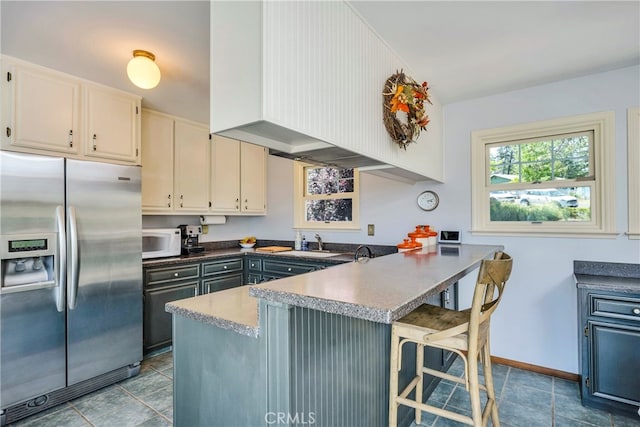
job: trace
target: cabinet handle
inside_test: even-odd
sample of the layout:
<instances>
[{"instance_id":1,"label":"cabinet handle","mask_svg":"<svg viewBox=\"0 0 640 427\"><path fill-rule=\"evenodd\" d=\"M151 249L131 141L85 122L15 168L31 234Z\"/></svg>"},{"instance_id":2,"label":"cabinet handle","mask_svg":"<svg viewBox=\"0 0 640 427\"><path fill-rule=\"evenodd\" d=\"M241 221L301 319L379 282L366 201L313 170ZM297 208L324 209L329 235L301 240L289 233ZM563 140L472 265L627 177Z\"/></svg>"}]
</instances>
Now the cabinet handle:
<instances>
[{"instance_id":1,"label":"cabinet handle","mask_svg":"<svg viewBox=\"0 0 640 427\"><path fill-rule=\"evenodd\" d=\"M290 272L291 270L292 272L292 268L290 267L286 270Z\"/></svg>"},{"instance_id":2,"label":"cabinet handle","mask_svg":"<svg viewBox=\"0 0 640 427\"><path fill-rule=\"evenodd\" d=\"M632 310L633 314L638 315L640 315L640 308L635 308Z\"/></svg>"},{"instance_id":3,"label":"cabinet handle","mask_svg":"<svg viewBox=\"0 0 640 427\"><path fill-rule=\"evenodd\" d=\"M92 138L93 142L93 151L96 151L97 147L96 149L96 145L97 135L95 134L94 133Z\"/></svg>"},{"instance_id":4,"label":"cabinet handle","mask_svg":"<svg viewBox=\"0 0 640 427\"><path fill-rule=\"evenodd\" d=\"M207 293L206 291L207 295L209 293L211 293L210 286L209 282L208 284L207 282Z\"/></svg>"},{"instance_id":5,"label":"cabinet handle","mask_svg":"<svg viewBox=\"0 0 640 427\"><path fill-rule=\"evenodd\" d=\"M69 137L68 139L69 145L69 147L73 147L73 131L71 130L69 130L69 135L68 133Z\"/></svg>"},{"instance_id":6,"label":"cabinet handle","mask_svg":"<svg viewBox=\"0 0 640 427\"><path fill-rule=\"evenodd\" d=\"M179 275L180 274L176 272L175 274L174 272L174 277L178 277Z\"/></svg>"},{"instance_id":7,"label":"cabinet handle","mask_svg":"<svg viewBox=\"0 0 640 427\"><path fill-rule=\"evenodd\" d=\"M223 268L224 269L226 270L227 269L227 265L224 265Z\"/></svg>"},{"instance_id":8,"label":"cabinet handle","mask_svg":"<svg viewBox=\"0 0 640 427\"><path fill-rule=\"evenodd\" d=\"M168 197L168 207L171 207L171 194L169 194Z\"/></svg>"},{"instance_id":9,"label":"cabinet handle","mask_svg":"<svg viewBox=\"0 0 640 427\"><path fill-rule=\"evenodd\" d=\"M181 195L180 198L180 206L182 209L183 205L183 195Z\"/></svg>"},{"instance_id":10,"label":"cabinet handle","mask_svg":"<svg viewBox=\"0 0 640 427\"><path fill-rule=\"evenodd\" d=\"M444 291L444 300L445 304L448 304L450 301L450 294L448 289Z\"/></svg>"}]
</instances>

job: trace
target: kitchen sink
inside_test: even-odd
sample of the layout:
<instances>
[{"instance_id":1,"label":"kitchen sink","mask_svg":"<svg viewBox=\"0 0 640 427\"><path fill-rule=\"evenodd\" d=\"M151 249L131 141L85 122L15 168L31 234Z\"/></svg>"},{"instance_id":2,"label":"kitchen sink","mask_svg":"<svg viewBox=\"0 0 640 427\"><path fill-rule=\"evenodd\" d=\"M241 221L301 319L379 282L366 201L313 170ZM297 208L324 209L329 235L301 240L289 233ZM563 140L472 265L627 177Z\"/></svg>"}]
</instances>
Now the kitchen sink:
<instances>
[{"instance_id":1,"label":"kitchen sink","mask_svg":"<svg viewBox=\"0 0 640 427\"><path fill-rule=\"evenodd\" d=\"M275 255L296 256L311 258L324 258L336 256L341 255L340 253L331 252L317 251L305 251L291 250L293 251L276 252L272 253Z\"/></svg>"}]
</instances>

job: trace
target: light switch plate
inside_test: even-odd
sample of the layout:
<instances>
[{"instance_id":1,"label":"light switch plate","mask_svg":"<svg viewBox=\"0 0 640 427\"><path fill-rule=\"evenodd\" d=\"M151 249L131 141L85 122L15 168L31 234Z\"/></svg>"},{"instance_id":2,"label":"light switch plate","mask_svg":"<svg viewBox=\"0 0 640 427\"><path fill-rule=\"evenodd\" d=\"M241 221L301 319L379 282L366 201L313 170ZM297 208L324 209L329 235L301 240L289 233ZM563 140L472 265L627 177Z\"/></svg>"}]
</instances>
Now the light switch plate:
<instances>
[{"instance_id":1,"label":"light switch plate","mask_svg":"<svg viewBox=\"0 0 640 427\"><path fill-rule=\"evenodd\" d=\"M367 231L368 236L374 236L375 232L375 225L373 224L368 224Z\"/></svg>"}]
</instances>

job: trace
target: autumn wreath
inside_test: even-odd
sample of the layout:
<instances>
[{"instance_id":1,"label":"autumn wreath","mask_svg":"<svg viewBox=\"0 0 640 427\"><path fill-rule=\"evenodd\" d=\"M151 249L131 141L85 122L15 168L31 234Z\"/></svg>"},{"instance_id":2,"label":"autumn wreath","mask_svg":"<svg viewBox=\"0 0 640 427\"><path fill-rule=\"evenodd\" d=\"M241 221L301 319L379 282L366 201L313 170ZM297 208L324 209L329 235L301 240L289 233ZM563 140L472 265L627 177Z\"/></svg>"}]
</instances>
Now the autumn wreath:
<instances>
[{"instance_id":1,"label":"autumn wreath","mask_svg":"<svg viewBox=\"0 0 640 427\"><path fill-rule=\"evenodd\" d=\"M412 78L405 75L401 69L386 80L383 92L383 118L386 129L394 140L405 150L408 144L417 140L421 130L426 130L429 118L424 109L424 102L431 104L427 82L420 84L416 83Z\"/></svg>"}]
</instances>

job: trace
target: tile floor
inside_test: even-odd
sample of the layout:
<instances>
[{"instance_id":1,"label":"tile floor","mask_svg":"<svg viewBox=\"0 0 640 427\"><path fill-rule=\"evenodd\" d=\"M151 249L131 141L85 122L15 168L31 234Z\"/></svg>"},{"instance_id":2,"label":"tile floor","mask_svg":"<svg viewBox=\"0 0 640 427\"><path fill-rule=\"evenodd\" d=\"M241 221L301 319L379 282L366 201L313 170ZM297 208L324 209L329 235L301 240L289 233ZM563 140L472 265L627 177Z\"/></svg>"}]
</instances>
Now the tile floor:
<instances>
[{"instance_id":1,"label":"tile floor","mask_svg":"<svg viewBox=\"0 0 640 427\"><path fill-rule=\"evenodd\" d=\"M172 425L173 411L172 369L173 365L172 354L168 352L143 361L140 375L108 387L10 425L17 427L35 426L40 427L78 427L82 426L111 427L138 426L151 427ZM583 407L580 402L578 384L572 382L501 365L494 365L496 390L499 400L499 410L501 425L508 427L534 427L538 426L573 427L640 427L640 418L631 418L615 415L602 411ZM469 402L463 387L443 380L429 399L429 403L468 414ZM424 413L421 426L463 426L461 424ZM458 375L462 375L462 364L458 359L448 372Z\"/></svg>"},{"instance_id":2,"label":"tile floor","mask_svg":"<svg viewBox=\"0 0 640 427\"><path fill-rule=\"evenodd\" d=\"M81 427L85 426L106 427L116 427L135 426L146 427L169 426L173 425L173 367L172 352L167 352L142 361L141 372L138 376L120 382L69 402L49 409L43 412L10 424L13 427Z\"/></svg>"},{"instance_id":3,"label":"tile floor","mask_svg":"<svg viewBox=\"0 0 640 427\"><path fill-rule=\"evenodd\" d=\"M604 411L583 407L581 404L578 383L501 365L493 364L494 387L498 401L500 424L505 427L632 427L640 427L640 418L632 418L611 414ZM449 409L453 411L470 415L470 401L467 393L462 385L442 380L429 399L429 404ZM423 413L422 421L420 426L440 427L465 425L451 420L437 417L431 414ZM454 375L463 376L463 363L458 358L448 372ZM415 421L412 426L416 426Z\"/></svg>"}]
</instances>

